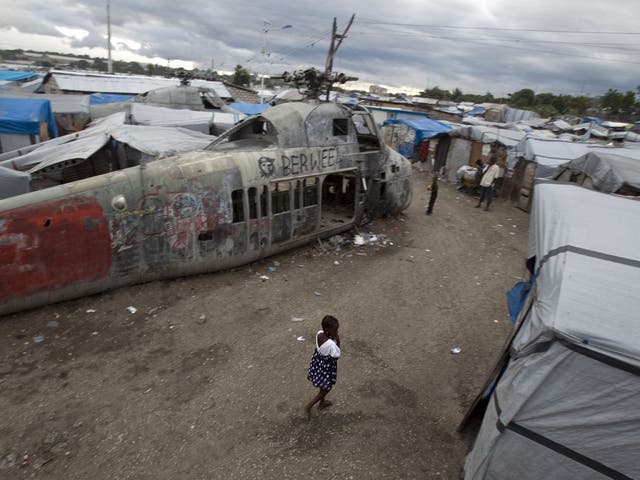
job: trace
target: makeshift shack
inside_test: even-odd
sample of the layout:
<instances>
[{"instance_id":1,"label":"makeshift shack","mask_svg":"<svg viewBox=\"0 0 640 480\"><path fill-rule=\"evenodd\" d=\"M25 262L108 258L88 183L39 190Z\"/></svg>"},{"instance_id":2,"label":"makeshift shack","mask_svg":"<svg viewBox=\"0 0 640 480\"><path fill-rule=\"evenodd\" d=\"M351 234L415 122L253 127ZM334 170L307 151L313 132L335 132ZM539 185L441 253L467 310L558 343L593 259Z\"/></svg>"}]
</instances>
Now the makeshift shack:
<instances>
[{"instance_id":1,"label":"makeshift shack","mask_svg":"<svg viewBox=\"0 0 640 480\"><path fill-rule=\"evenodd\" d=\"M560 167L568 162L575 160L591 152L607 154L613 154L640 162L640 149L631 145L619 146L609 146L599 143L574 142L558 139L546 139L527 136L515 149L513 172L510 182L505 182L502 195L508 197L521 209L529 211L533 194L535 178L553 179L558 175Z\"/></svg>"},{"instance_id":2,"label":"makeshift shack","mask_svg":"<svg viewBox=\"0 0 640 480\"><path fill-rule=\"evenodd\" d=\"M559 181L571 182L606 193L615 193L621 195L640 197L640 158L636 159L618 155L614 152L590 152L559 167L559 171L554 178Z\"/></svg>"},{"instance_id":3,"label":"makeshift shack","mask_svg":"<svg viewBox=\"0 0 640 480\"><path fill-rule=\"evenodd\" d=\"M58 131L58 135L64 135L84 129L90 121L90 100L88 95L42 94L38 94L26 91L23 89L14 88L9 90L0 92L0 97L9 98L23 99L27 98L39 100L49 100Z\"/></svg>"},{"instance_id":4,"label":"makeshift shack","mask_svg":"<svg viewBox=\"0 0 640 480\"><path fill-rule=\"evenodd\" d=\"M13 187L6 190L14 194L25 193L25 174L31 182L27 191L38 190L126 168L180 153L202 149L211 143L215 137L183 128L154 126L124 125L124 114L116 114L111 118L107 118L97 125L77 133L54 139L28 148L23 151L14 151L0 155L0 173L3 185L13 182ZM24 175L9 175L8 169Z\"/></svg>"},{"instance_id":5,"label":"makeshift shack","mask_svg":"<svg viewBox=\"0 0 640 480\"><path fill-rule=\"evenodd\" d=\"M386 144L390 146L407 158L422 162L426 161L430 150L435 151L435 146L429 144L432 140L452 130L451 126L425 117L412 119L400 118L388 119L384 121L382 129L383 136Z\"/></svg>"},{"instance_id":6,"label":"makeshift shack","mask_svg":"<svg viewBox=\"0 0 640 480\"><path fill-rule=\"evenodd\" d=\"M495 383L475 443L464 464L464 480L567 480L640 479L640 341L640 323L636 314L640 308L640 251L636 246L640 232L640 202L604 194L573 185L542 181L536 184L530 227L529 257L535 257L536 282L516 323L513 339L505 346L504 356L508 357L505 370L496 367L496 378L490 378L485 385Z\"/></svg>"},{"instance_id":7,"label":"makeshift shack","mask_svg":"<svg viewBox=\"0 0 640 480\"><path fill-rule=\"evenodd\" d=\"M527 133L517 129L510 129L484 125L466 125L454 128L448 135L450 144L447 150L442 149L436 153L436 163L446 165L447 175L450 181L455 182L457 171L464 165L474 166L477 159L487 160L490 154L495 155L499 166L503 169L509 149L515 148Z\"/></svg>"},{"instance_id":8,"label":"makeshift shack","mask_svg":"<svg viewBox=\"0 0 640 480\"><path fill-rule=\"evenodd\" d=\"M17 98L11 98L1 97L0 102L0 153L18 149L56 137L58 133L56 125L49 100L43 99Z\"/></svg>"}]
</instances>

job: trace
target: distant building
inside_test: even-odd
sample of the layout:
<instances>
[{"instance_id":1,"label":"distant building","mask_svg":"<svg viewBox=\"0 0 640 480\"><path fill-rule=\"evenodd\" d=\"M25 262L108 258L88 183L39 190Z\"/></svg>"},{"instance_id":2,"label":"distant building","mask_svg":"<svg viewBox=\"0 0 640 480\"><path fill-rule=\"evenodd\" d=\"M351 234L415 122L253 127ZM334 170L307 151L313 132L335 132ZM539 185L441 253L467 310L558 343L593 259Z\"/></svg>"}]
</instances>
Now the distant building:
<instances>
[{"instance_id":1,"label":"distant building","mask_svg":"<svg viewBox=\"0 0 640 480\"><path fill-rule=\"evenodd\" d=\"M378 95L386 95L387 93L387 89L378 85L371 85L369 88L369 93L375 94Z\"/></svg>"}]
</instances>

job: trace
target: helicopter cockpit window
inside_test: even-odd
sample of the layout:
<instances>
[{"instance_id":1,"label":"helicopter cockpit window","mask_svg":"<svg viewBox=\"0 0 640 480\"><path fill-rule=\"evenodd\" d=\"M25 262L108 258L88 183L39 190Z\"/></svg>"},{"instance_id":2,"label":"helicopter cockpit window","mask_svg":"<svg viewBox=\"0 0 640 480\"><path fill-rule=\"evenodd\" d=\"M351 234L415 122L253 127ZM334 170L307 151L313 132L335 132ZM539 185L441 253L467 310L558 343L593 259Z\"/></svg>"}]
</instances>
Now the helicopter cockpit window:
<instances>
[{"instance_id":1,"label":"helicopter cockpit window","mask_svg":"<svg viewBox=\"0 0 640 480\"><path fill-rule=\"evenodd\" d=\"M380 150L381 146L374 126L370 117L367 115L354 114L353 118L353 122L356 129L356 134L358 141L360 152Z\"/></svg>"},{"instance_id":2,"label":"helicopter cockpit window","mask_svg":"<svg viewBox=\"0 0 640 480\"><path fill-rule=\"evenodd\" d=\"M254 145L263 148L267 146L277 144L277 132L274 126L269 121L262 117L257 116L246 120L236 125L223 134L210 145L206 149L211 150L225 149L227 145L235 147L247 145L248 146Z\"/></svg>"},{"instance_id":3,"label":"helicopter cockpit window","mask_svg":"<svg viewBox=\"0 0 640 480\"><path fill-rule=\"evenodd\" d=\"M333 118L333 136L341 136L348 135L348 119L344 118Z\"/></svg>"},{"instance_id":4,"label":"helicopter cockpit window","mask_svg":"<svg viewBox=\"0 0 640 480\"><path fill-rule=\"evenodd\" d=\"M354 115L353 120L356 130L359 135L363 134L366 135L371 135L373 134L370 130L365 121L362 115Z\"/></svg>"}]
</instances>

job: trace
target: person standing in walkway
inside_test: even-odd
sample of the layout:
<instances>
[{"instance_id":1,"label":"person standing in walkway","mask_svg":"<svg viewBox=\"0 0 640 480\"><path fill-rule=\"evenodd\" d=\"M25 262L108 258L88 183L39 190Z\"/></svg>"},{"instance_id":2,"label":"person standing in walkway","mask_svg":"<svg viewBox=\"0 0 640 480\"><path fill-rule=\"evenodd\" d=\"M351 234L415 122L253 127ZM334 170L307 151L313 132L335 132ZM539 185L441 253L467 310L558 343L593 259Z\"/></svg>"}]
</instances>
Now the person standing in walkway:
<instances>
[{"instance_id":1,"label":"person standing in walkway","mask_svg":"<svg viewBox=\"0 0 640 480\"><path fill-rule=\"evenodd\" d=\"M311 418L311 409L318 402L318 409L325 409L333 404L325 398L335 384L337 379L337 361L341 354L340 345L340 338L338 333L339 323L337 319L330 315L325 315L321 323L323 329L316 332L315 348L307 374L307 378L319 391L313 399L305 405L304 409L308 418Z\"/></svg>"},{"instance_id":2,"label":"person standing in walkway","mask_svg":"<svg viewBox=\"0 0 640 480\"><path fill-rule=\"evenodd\" d=\"M428 206L426 211L426 215L431 215L437 198L438 190L438 174L434 170L432 182L430 186L430 196Z\"/></svg>"},{"instance_id":3,"label":"person standing in walkway","mask_svg":"<svg viewBox=\"0 0 640 480\"><path fill-rule=\"evenodd\" d=\"M492 158L489 163L489 167L485 170L480 182L481 194L479 201L475 208L479 208L485 199L487 203L484 211L488 211L492 202L493 190L496 180L500 172L500 169L496 163L496 159Z\"/></svg>"}]
</instances>

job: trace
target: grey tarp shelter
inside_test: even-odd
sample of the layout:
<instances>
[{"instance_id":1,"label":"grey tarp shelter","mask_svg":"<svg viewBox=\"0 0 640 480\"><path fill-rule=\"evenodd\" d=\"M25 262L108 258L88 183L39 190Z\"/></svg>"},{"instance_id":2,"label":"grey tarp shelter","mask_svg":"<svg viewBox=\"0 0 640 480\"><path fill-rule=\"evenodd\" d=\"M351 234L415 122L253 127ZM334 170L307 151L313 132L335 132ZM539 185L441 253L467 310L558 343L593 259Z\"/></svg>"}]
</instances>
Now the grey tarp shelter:
<instances>
[{"instance_id":1,"label":"grey tarp shelter","mask_svg":"<svg viewBox=\"0 0 640 480\"><path fill-rule=\"evenodd\" d=\"M516 325L517 331L509 346L509 361L490 398L478 436L464 466L465 480L501 479L591 480L640 478L640 325L640 249L636 246L640 232L640 202L594 191L574 185L541 180L537 182L531 218L529 255L536 257L536 284Z\"/></svg>"},{"instance_id":2,"label":"grey tarp shelter","mask_svg":"<svg viewBox=\"0 0 640 480\"><path fill-rule=\"evenodd\" d=\"M611 152L591 152L560 166L556 179L563 179L574 176L582 177L583 182L588 178L591 186L596 190L606 193L629 193L640 194L640 158L634 159Z\"/></svg>"}]
</instances>

